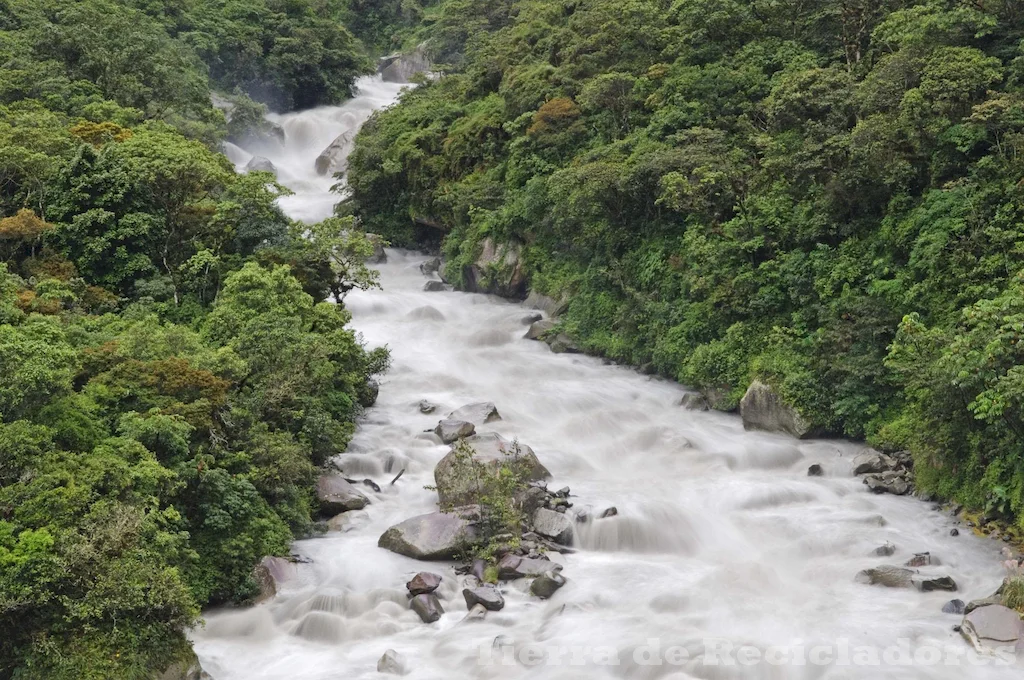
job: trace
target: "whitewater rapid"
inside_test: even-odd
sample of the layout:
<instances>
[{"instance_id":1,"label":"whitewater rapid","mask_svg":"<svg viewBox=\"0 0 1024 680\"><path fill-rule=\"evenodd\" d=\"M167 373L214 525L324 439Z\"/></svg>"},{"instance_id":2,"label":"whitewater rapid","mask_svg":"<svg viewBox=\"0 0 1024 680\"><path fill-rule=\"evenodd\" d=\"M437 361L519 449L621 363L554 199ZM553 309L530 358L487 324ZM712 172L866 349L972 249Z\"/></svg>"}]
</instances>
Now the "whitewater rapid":
<instances>
[{"instance_id":1,"label":"whitewater rapid","mask_svg":"<svg viewBox=\"0 0 1024 680\"><path fill-rule=\"evenodd\" d=\"M253 608L209 612L192 637L203 666L216 680L329 680L379 678L376 662L388 648L398 651L415 679L737 678L766 680L1020 678L1020 668L944 663L968 647L953 627L961 618L940 613L945 601L989 596L1002 579L998 542L970 535L950 536L956 521L917 499L872 495L852 473L851 460L862 445L844 441L798 441L786 436L746 431L736 415L689 411L678 405L684 388L588 357L552 354L545 344L523 339L525 307L492 297L454 292L424 292L419 255L389 249L379 291L355 292L345 301L367 345L388 345L394 358L375 407L367 411L348 451L337 458L347 477L372 478L382 487L364 511L353 512L345 531L295 543L294 552L308 559L275 599ZM617 507L618 515L580 529L576 554L554 555L569 583L546 602L529 596L526 583L504 583L506 607L480 621L464 621L466 606L452 564L418 562L377 548L377 539L390 525L436 509L432 470L447 450L428 432L449 410L477 401L494 401L504 418L481 428L530 445L553 474L552 489L570 485L576 509ZM311 163L354 109L363 112L392 102L398 89L378 82L363 83L368 100L279 118L288 133L286 149L272 159L297 194L281 203L297 219L330 213L329 182L315 175ZM899 564L926 550L942 562L921 572L951 575L961 587L958 593L928 593L863 585L854 580L858 571L883 564ZM439 595L447 614L427 626L408 607L405 582L424 569L444 575ZM784 649L786 663L729 664L728 645ZM882 656L905 640L912 655L933 648L946 655L936 663L886 663ZM805 657L819 644L833 649L833 663L823 665ZM877 557L874 550L889 541L898 548L893 557ZM424 416L417 406L424 399L439 405L437 413ZM665 656L671 646L685 650L689 660ZM856 649L876 649L877 665L866 651L856 664ZM807 477L813 463L823 466L824 477ZM394 486L387 484L403 467L407 471ZM722 652L712 666L708 649Z\"/></svg>"}]
</instances>

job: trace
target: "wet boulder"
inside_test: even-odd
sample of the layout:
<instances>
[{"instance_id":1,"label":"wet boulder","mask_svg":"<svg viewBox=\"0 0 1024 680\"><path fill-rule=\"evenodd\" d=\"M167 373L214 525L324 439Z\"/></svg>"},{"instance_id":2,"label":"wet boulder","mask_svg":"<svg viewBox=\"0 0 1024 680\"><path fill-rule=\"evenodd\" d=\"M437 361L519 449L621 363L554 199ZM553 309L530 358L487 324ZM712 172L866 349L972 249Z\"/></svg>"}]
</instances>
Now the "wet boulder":
<instances>
[{"instance_id":1,"label":"wet boulder","mask_svg":"<svg viewBox=\"0 0 1024 680\"><path fill-rule=\"evenodd\" d=\"M437 408L435 404L426 400L421 400L418 404L418 408L420 413L428 415L434 413Z\"/></svg>"},{"instance_id":2,"label":"wet boulder","mask_svg":"<svg viewBox=\"0 0 1024 680\"><path fill-rule=\"evenodd\" d=\"M497 611L502 609L505 603L503 597L496 587L490 586L481 586L462 590L467 605L467 609L471 609L477 605L481 605L489 611Z\"/></svg>"},{"instance_id":3,"label":"wet boulder","mask_svg":"<svg viewBox=\"0 0 1024 680\"><path fill-rule=\"evenodd\" d=\"M422 289L425 292L443 292L447 290L446 285L442 281L436 280L430 280L425 283Z\"/></svg>"},{"instance_id":4,"label":"wet boulder","mask_svg":"<svg viewBox=\"0 0 1024 680\"><path fill-rule=\"evenodd\" d=\"M351 510L358 510L363 508L370 502L367 497L344 478L335 474L326 474L319 477L316 489L316 494L322 515L333 516Z\"/></svg>"},{"instance_id":5,"label":"wet boulder","mask_svg":"<svg viewBox=\"0 0 1024 680\"><path fill-rule=\"evenodd\" d=\"M550 571L540 576L533 581L530 589L532 594L543 599L547 599L553 596L555 592L566 584L567 579L556 571Z\"/></svg>"},{"instance_id":6,"label":"wet boulder","mask_svg":"<svg viewBox=\"0 0 1024 680\"><path fill-rule=\"evenodd\" d=\"M380 235L366 232L365 236L373 248L373 252L371 256L367 258L366 262L370 264L382 264L387 262L387 256L385 250L385 240Z\"/></svg>"},{"instance_id":7,"label":"wet boulder","mask_svg":"<svg viewBox=\"0 0 1024 680\"><path fill-rule=\"evenodd\" d=\"M921 553L916 553L911 559L906 562L904 566L912 568L916 568L928 566L933 566L939 564L939 561L928 552Z\"/></svg>"},{"instance_id":8,"label":"wet boulder","mask_svg":"<svg viewBox=\"0 0 1024 680\"><path fill-rule=\"evenodd\" d=\"M378 72L384 82L399 83L409 83L413 77L419 74L429 74L432 68L432 63L427 54L425 45L421 45L409 52L392 54L381 58L378 65Z\"/></svg>"},{"instance_id":9,"label":"wet boulder","mask_svg":"<svg viewBox=\"0 0 1024 680\"><path fill-rule=\"evenodd\" d=\"M557 333L554 337L548 336L547 342L553 353L560 354L564 353L569 354L577 354L582 353L581 349L569 335L565 333Z\"/></svg>"},{"instance_id":10,"label":"wet boulder","mask_svg":"<svg viewBox=\"0 0 1024 680\"><path fill-rule=\"evenodd\" d=\"M955 599L946 603L942 608L943 613L959 615L963 615L966 611L966 605L961 599Z\"/></svg>"},{"instance_id":11,"label":"wet boulder","mask_svg":"<svg viewBox=\"0 0 1024 680\"><path fill-rule=\"evenodd\" d=\"M255 599L257 603L273 598L279 592L280 586L294 578L297 573L296 565L288 559L275 556L267 556L262 558L253 570L253 577L260 591L260 595Z\"/></svg>"},{"instance_id":12,"label":"wet boulder","mask_svg":"<svg viewBox=\"0 0 1024 680\"><path fill-rule=\"evenodd\" d=\"M405 658L393 649L387 649L380 659L377 664L377 672L396 675L405 675L409 672L407 666Z\"/></svg>"},{"instance_id":13,"label":"wet boulder","mask_svg":"<svg viewBox=\"0 0 1024 680\"><path fill-rule=\"evenodd\" d=\"M203 670L195 653L190 647L181 656L179 660L173 663L164 670L151 676L153 680L212 680L211 676Z\"/></svg>"},{"instance_id":14,"label":"wet boulder","mask_svg":"<svg viewBox=\"0 0 1024 680\"><path fill-rule=\"evenodd\" d=\"M440 420L434 431L444 444L451 444L461 439L471 436L475 433L475 427L473 423L449 418L449 419Z\"/></svg>"},{"instance_id":15,"label":"wet boulder","mask_svg":"<svg viewBox=\"0 0 1024 680\"><path fill-rule=\"evenodd\" d=\"M499 243L489 236L479 243L479 253L473 263L463 268L463 281L467 292L487 293L514 299L521 299L525 297L528 279L522 264L522 245L515 243Z\"/></svg>"},{"instance_id":16,"label":"wet boulder","mask_svg":"<svg viewBox=\"0 0 1024 680\"><path fill-rule=\"evenodd\" d=\"M950 576L928 576L915 574L911 578L912 585L919 591L924 592L943 591L954 592L958 590L957 584Z\"/></svg>"},{"instance_id":17,"label":"wet boulder","mask_svg":"<svg viewBox=\"0 0 1024 680\"><path fill-rule=\"evenodd\" d=\"M432 593L415 595L410 602L410 608L418 614L421 620L425 623L433 623L440 619L444 611L438 598Z\"/></svg>"},{"instance_id":18,"label":"wet boulder","mask_svg":"<svg viewBox=\"0 0 1024 680\"><path fill-rule=\"evenodd\" d=\"M441 560L454 559L473 545L477 538L477 531L471 520L462 514L437 512L410 518L388 529L379 539L378 546L396 553L419 560Z\"/></svg>"},{"instance_id":19,"label":"wet boulder","mask_svg":"<svg viewBox=\"0 0 1024 680\"><path fill-rule=\"evenodd\" d=\"M569 300L568 296L564 294L557 300L549 296L544 295L531 291L524 302L525 307L542 311L551 317L560 317L568 308L569 304Z\"/></svg>"},{"instance_id":20,"label":"wet boulder","mask_svg":"<svg viewBox=\"0 0 1024 680\"><path fill-rule=\"evenodd\" d=\"M534 532L563 545L572 545L574 534L573 521L564 514L545 508L537 508L532 517Z\"/></svg>"},{"instance_id":21,"label":"wet boulder","mask_svg":"<svg viewBox=\"0 0 1024 680\"><path fill-rule=\"evenodd\" d=\"M442 580L440 575L428 572L420 572L415 576L406 584L410 594L414 596L424 594L432 593L438 588Z\"/></svg>"},{"instance_id":22,"label":"wet boulder","mask_svg":"<svg viewBox=\"0 0 1024 680\"><path fill-rule=\"evenodd\" d=\"M698 392L687 392L680 398L679 405L688 410L699 411L706 411L710 410L710 406L704 396Z\"/></svg>"},{"instance_id":23,"label":"wet boulder","mask_svg":"<svg viewBox=\"0 0 1024 680\"><path fill-rule=\"evenodd\" d=\"M530 340L543 340L546 335L554 329L556 325L553 321L541 319L533 322L524 337Z\"/></svg>"},{"instance_id":24,"label":"wet boulder","mask_svg":"<svg viewBox=\"0 0 1024 680\"><path fill-rule=\"evenodd\" d=\"M270 160L262 156L253 156L253 157L244 168L246 173L257 171L271 173L275 175L277 174L277 168Z\"/></svg>"},{"instance_id":25,"label":"wet boulder","mask_svg":"<svg viewBox=\"0 0 1024 680\"><path fill-rule=\"evenodd\" d=\"M529 558L511 554L507 554L500 559L497 566L499 580L512 580L520 578L537 577L551 571L559 571L563 568L547 559Z\"/></svg>"},{"instance_id":26,"label":"wet boulder","mask_svg":"<svg viewBox=\"0 0 1024 680\"><path fill-rule=\"evenodd\" d=\"M819 464L812 464L808 469L807 474L811 477L819 477L824 476L824 472L823 467Z\"/></svg>"},{"instance_id":27,"label":"wet boulder","mask_svg":"<svg viewBox=\"0 0 1024 680\"><path fill-rule=\"evenodd\" d=\"M477 425L481 425L502 419L494 403L488 402L481 402L463 406L457 409L448 415L448 419L467 421Z\"/></svg>"},{"instance_id":28,"label":"wet boulder","mask_svg":"<svg viewBox=\"0 0 1024 680\"><path fill-rule=\"evenodd\" d=\"M909 493L913 490L912 482L906 473L894 471L888 471L883 473L869 474L864 476L863 482L872 492L880 494L905 495Z\"/></svg>"},{"instance_id":29,"label":"wet boulder","mask_svg":"<svg viewBox=\"0 0 1024 680\"><path fill-rule=\"evenodd\" d=\"M503 466L514 465L521 471L524 481L537 481L549 478L550 474L529 446L510 442L497 433L485 433L472 436L462 440L435 466L434 475L440 504L444 507L473 504L481 491L481 473L494 474Z\"/></svg>"},{"instance_id":30,"label":"wet boulder","mask_svg":"<svg viewBox=\"0 0 1024 680\"><path fill-rule=\"evenodd\" d=\"M878 556L887 557L892 556L896 551L896 547L892 542L887 542L874 550L874 554Z\"/></svg>"},{"instance_id":31,"label":"wet boulder","mask_svg":"<svg viewBox=\"0 0 1024 680\"><path fill-rule=\"evenodd\" d=\"M480 621L485 619L488 609L481 604L476 604L469 609L467 615L463 618L462 622Z\"/></svg>"},{"instance_id":32,"label":"wet boulder","mask_svg":"<svg viewBox=\"0 0 1024 680\"><path fill-rule=\"evenodd\" d=\"M973 610L965 616L961 625L961 633L979 653L992 653L1002 648L1016 646L1018 650L1024 649L1024 623L1017 612L1002 605L990 605Z\"/></svg>"},{"instance_id":33,"label":"wet boulder","mask_svg":"<svg viewBox=\"0 0 1024 680\"><path fill-rule=\"evenodd\" d=\"M813 423L798 412L796 408L786 403L774 388L756 379L750 386L740 402L740 411L744 427L748 430L761 430L787 433L798 438L807 438L818 434L820 430Z\"/></svg>"},{"instance_id":34,"label":"wet boulder","mask_svg":"<svg viewBox=\"0 0 1024 680\"><path fill-rule=\"evenodd\" d=\"M431 275L439 272L443 263L439 257L435 257L427 260L420 264L419 270L425 275Z\"/></svg>"},{"instance_id":35,"label":"wet boulder","mask_svg":"<svg viewBox=\"0 0 1024 680\"><path fill-rule=\"evenodd\" d=\"M356 130L352 129L341 133L315 160L315 171L320 175L343 173L347 170L349 152L352 148Z\"/></svg>"},{"instance_id":36,"label":"wet boulder","mask_svg":"<svg viewBox=\"0 0 1024 680\"><path fill-rule=\"evenodd\" d=\"M881 473L895 469L896 465L895 461L887 455L873 449L865 449L856 456L853 461L854 468L853 472L855 476L874 473Z\"/></svg>"},{"instance_id":37,"label":"wet boulder","mask_svg":"<svg viewBox=\"0 0 1024 680\"><path fill-rule=\"evenodd\" d=\"M917 574L913 570L902 567L884 565L879 567L863 570L857 574L857 581L870 585L879 585L894 588L909 588L913 586L913 577Z\"/></svg>"}]
</instances>

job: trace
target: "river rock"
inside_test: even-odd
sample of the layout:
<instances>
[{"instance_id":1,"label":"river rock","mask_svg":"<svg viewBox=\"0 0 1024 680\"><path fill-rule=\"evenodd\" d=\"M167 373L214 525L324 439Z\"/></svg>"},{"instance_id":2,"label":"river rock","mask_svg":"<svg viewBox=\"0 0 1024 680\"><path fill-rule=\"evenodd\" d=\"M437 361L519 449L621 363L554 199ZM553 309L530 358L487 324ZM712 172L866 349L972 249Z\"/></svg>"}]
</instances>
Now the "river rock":
<instances>
[{"instance_id":1,"label":"river rock","mask_svg":"<svg viewBox=\"0 0 1024 680\"><path fill-rule=\"evenodd\" d=\"M544 319L544 315L534 312L536 313L530 313L521 318L520 323L526 326L529 326Z\"/></svg>"},{"instance_id":2,"label":"river rock","mask_svg":"<svg viewBox=\"0 0 1024 680\"><path fill-rule=\"evenodd\" d=\"M572 545L574 534L573 522L564 514L544 508L538 508L534 513L532 519L535 533L565 545Z\"/></svg>"},{"instance_id":3,"label":"river rock","mask_svg":"<svg viewBox=\"0 0 1024 680\"><path fill-rule=\"evenodd\" d=\"M197 657L192 649L189 647L180 660L172 664L163 671L152 675L152 680L212 680L211 676L203 670Z\"/></svg>"},{"instance_id":4,"label":"river rock","mask_svg":"<svg viewBox=\"0 0 1024 680\"><path fill-rule=\"evenodd\" d=\"M379 539L378 546L399 554L416 559L425 560L441 560L454 559L471 547L477 537L477 531L471 520L462 514L437 512L410 518L388 529Z\"/></svg>"},{"instance_id":5,"label":"river rock","mask_svg":"<svg viewBox=\"0 0 1024 680\"><path fill-rule=\"evenodd\" d=\"M563 294L559 300L531 291L524 302L524 306L529 308L543 311L550 317L559 317L568 309L569 303L569 298Z\"/></svg>"},{"instance_id":6,"label":"river rock","mask_svg":"<svg viewBox=\"0 0 1024 680\"><path fill-rule=\"evenodd\" d=\"M467 614L462 620L462 622L468 622L485 620L488 609L481 604L476 604L470 608Z\"/></svg>"},{"instance_id":7,"label":"river rock","mask_svg":"<svg viewBox=\"0 0 1024 680\"><path fill-rule=\"evenodd\" d=\"M449 419L440 420L434 431L444 444L450 444L466 437L472 436L475 432L475 427L473 423L449 418Z\"/></svg>"},{"instance_id":8,"label":"river rock","mask_svg":"<svg viewBox=\"0 0 1024 680\"><path fill-rule=\"evenodd\" d=\"M356 131L352 129L341 133L315 160L315 171L320 175L343 173L347 170L349 152L352 147Z\"/></svg>"},{"instance_id":9,"label":"river rock","mask_svg":"<svg viewBox=\"0 0 1024 680\"><path fill-rule=\"evenodd\" d=\"M260 590L260 595L255 599L257 603L273 598L279 591L280 586L295 577L297 571L294 563L284 558L275 556L264 556L253 570L253 577Z\"/></svg>"},{"instance_id":10,"label":"river rock","mask_svg":"<svg viewBox=\"0 0 1024 680\"><path fill-rule=\"evenodd\" d=\"M277 175L277 167L268 159L261 156L254 156L247 164L245 168L246 173L257 171L268 172Z\"/></svg>"},{"instance_id":11,"label":"river rock","mask_svg":"<svg viewBox=\"0 0 1024 680\"><path fill-rule=\"evenodd\" d=\"M786 403L772 387L756 379L750 386L740 402L740 411L744 427L748 430L761 430L787 433L798 438L806 438L816 434L819 430L792 406Z\"/></svg>"},{"instance_id":12,"label":"river rock","mask_svg":"<svg viewBox=\"0 0 1024 680\"><path fill-rule=\"evenodd\" d=\"M433 623L440 619L444 611L438 598L432 593L415 595L410 602L411 609L416 612L424 623Z\"/></svg>"},{"instance_id":13,"label":"river rock","mask_svg":"<svg viewBox=\"0 0 1024 680\"><path fill-rule=\"evenodd\" d=\"M807 474L812 477L820 477L824 475L824 470L820 464L813 464L809 466Z\"/></svg>"},{"instance_id":14,"label":"river rock","mask_svg":"<svg viewBox=\"0 0 1024 680\"><path fill-rule=\"evenodd\" d=\"M398 675L406 675L408 672L407 665L404 657L392 649L388 649L380 659L377 664L377 672Z\"/></svg>"},{"instance_id":15,"label":"river rock","mask_svg":"<svg viewBox=\"0 0 1024 680\"><path fill-rule=\"evenodd\" d=\"M550 474L530 447L519 443L517 451L512 443L495 433L485 433L472 436L462 440L472 451L470 462L454 447L435 467L434 476L441 507L471 504L480 491L478 470L466 469L470 463L492 473L510 461L523 466L525 481L535 481L549 478Z\"/></svg>"},{"instance_id":16,"label":"river rock","mask_svg":"<svg viewBox=\"0 0 1024 680\"><path fill-rule=\"evenodd\" d=\"M992 605L976 609L965 616L961 625L961 633L979 653L992 653L1001 648L1016 646L1019 650L1024 643L1024 623L1017 612L1002 605Z\"/></svg>"},{"instance_id":17,"label":"river rock","mask_svg":"<svg viewBox=\"0 0 1024 680\"><path fill-rule=\"evenodd\" d=\"M382 264L387 262L387 257L385 249L385 239L378 234L366 233L365 236L373 248L373 254L365 260L369 264Z\"/></svg>"},{"instance_id":18,"label":"river rock","mask_svg":"<svg viewBox=\"0 0 1024 680\"><path fill-rule=\"evenodd\" d=\"M532 594L543 599L548 599L558 590L566 584L567 579L556 571L550 571L540 576L533 581L530 589Z\"/></svg>"},{"instance_id":19,"label":"river rock","mask_svg":"<svg viewBox=\"0 0 1024 680\"><path fill-rule=\"evenodd\" d=\"M435 257L422 262L419 268L424 275L431 275L439 272L443 263L439 257Z\"/></svg>"},{"instance_id":20,"label":"river rock","mask_svg":"<svg viewBox=\"0 0 1024 680\"><path fill-rule=\"evenodd\" d=\"M432 593L438 588L442 580L440 575L428 572L420 572L406 584L411 596Z\"/></svg>"},{"instance_id":21,"label":"river rock","mask_svg":"<svg viewBox=\"0 0 1024 680\"><path fill-rule=\"evenodd\" d=\"M320 475L317 483L316 494L320 507L321 513L327 516L333 516L347 511L362 509L369 503L369 499L344 478L335 474Z\"/></svg>"},{"instance_id":22,"label":"river rock","mask_svg":"<svg viewBox=\"0 0 1024 680\"><path fill-rule=\"evenodd\" d=\"M500 559L497 566L498 570L498 576L500 580L511 580L528 577L536 577L551 571L560 571L562 567L546 559L531 558L523 557L512 554L507 554Z\"/></svg>"},{"instance_id":23,"label":"river rock","mask_svg":"<svg viewBox=\"0 0 1024 680\"><path fill-rule=\"evenodd\" d=\"M916 574L913 570L901 567L884 565L876 568L863 570L856 575L859 582L871 585L880 585L893 588L909 588L914 585L913 578Z\"/></svg>"},{"instance_id":24,"label":"river rock","mask_svg":"<svg viewBox=\"0 0 1024 680\"><path fill-rule=\"evenodd\" d=\"M472 609L475 605L481 605L489 611L497 611L502 609L505 603L503 597L496 587L490 586L481 586L477 587L464 589L463 593L468 609Z\"/></svg>"},{"instance_id":25,"label":"river rock","mask_svg":"<svg viewBox=\"0 0 1024 680\"><path fill-rule=\"evenodd\" d=\"M972 600L967 603L965 607L965 613L968 614L980 608L995 605L1001 605L1003 600L1000 594L996 593L988 597Z\"/></svg>"},{"instance_id":26,"label":"river rock","mask_svg":"<svg viewBox=\"0 0 1024 680\"><path fill-rule=\"evenodd\" d=\"M526 295L527 277L521 262L522 246L515 243L499 243L489 236L479 243L479 253L475 261L463 268L463 281L467 292L488 293L519 300Z\"/></svg>"},{"instance_id":27,"label":"river rock","mask_svg":"<svg viewBox=\"0 0 1024 680\"><path fill-rule=\"evenodd\" d=\"M704 396L698 392L687 392L680 398L679 405L688 410L699 411L706 411L710 410L710 406Z\"/></svg>"},{"instance_id":28,"label":"river rock","mask_svg":"<svg viewBox=\"0 0 1024 680\"><path fill-rule=\"evenodd\" d=\"M863 482L873 493L886 493L894 495L905 495L913 490L912 483L907 474L903 472L892 471L888 471L883 473L869 474L864 476Z\"/></svg>"},{"instance_id":29,"label":"river rock","mask_svg":"<svg viewBox=\"0 0 1024 680\"><path fill-rule=\"evenodd\" d=\"M946 603L942 608L942 613L962 615L966 612L966 605L961 599L955 599Z\"/></svg>"},{"instance_id":30,"label":"river rock","mask_svg":"<svg viewBox=\"0 0 1024 680\"><path fill-rule=\"evenodd\" d=\"M884 545L880 546L874 550L874 554L878 556L888 557L893 555L896 551L896 546L890 542L886 542Z\"/></svg>"},{"instance_id":31,"label":"river rock","mask_svg":"<svg viewBox=\"0 0 1024 680\"><path fill-rule=\"evenodd\" d=\"M419 411L423 414L430 414L434 413L437 407L435 404L426 400L421 400L418 405Z\"/></svg>"},{"instance_id":32,"label":"river rock","mask_svg":"<svg viewBox=\"0 0 1024 680\"><path fill-rule=\"evenodd\" d=\"M378 72L384 82L399 83L409 83L413 77L419 74L429 74L432 67L431 61L427 54L426 45L420 45L413 51L406 53L398 53L382 57L378 64Z\"/></svg>"},{"instance_id":33,"label":"river rock","mask_svg":"<svg viewBox=\"0 0 1024 680\"><path fill-rule=\"evenodd\" d=\"M895 461L888 456L874 449L865 449L856 456L853 461L853 474L856 476L873 473L881 473L895 469Z\"/></svg>"},{"instance_id":34,"label":"river rock","mask_svg":"<svg viewBox=\"0 0 1024 680\"><path fill-rule=\"evenodd\" d=\"M541 319L532 323L525 336L525 339L542 341L545 335L554 329L556 325L553 321Z\"/></svg>"},{"instance_id":35,"label":"river rock","mask_svg":"<svg viewBox=\"0 0 1024 680\"><path fill-rule=\"evenodd\" d=\"M436 280L430 280L425 283L422 289L425 292L443 292L447 290L446 286L442 281Z\"/></svg>"},{"instance_id":36,"label":"river rock","mask_svg":"<svg viewBox=\"0 0 1024 680\"><path fill-rule=\"evenodd\" d=\"M914 574L911 578L912 585L920 592L944 591L955 592L958 588L954 580L948 576L927 576Z\"/></svg>"},{"instance_id":37,"label":"river rock","mask_svg":"<svg viewBox=\"0 0 1024 680\"><path fill-rule=\"evenodd\" d=\"M490 402L482 402L466 405L461 407L449 414L448 418L456 420L462 420L470 422L476 425L481 425L502 419L495 405Z\"/></svg>"},{"instance_id":38,"label":"river rock","mask_svg":"<svg viewBox=\"0 0 1024 680\"><path fill-rule=\"evenodd\" d=\"M939 564L938 560L933 558L929 552L915 554L911 559L906 562L904 566L912 568L917 568L927 566L933 566Z\"/></svg>"},{"instance_id":39,"label":"river rock","mask_svg":"<svg viewBox=\"0 0 1024 680\"><path fill-rule=\"evenodd\" d=\"M559 333L552 338L548 335L547 342L553 353L560 354L564 353L571 354L575 354L582 353L582 351L568 334L564 333Z\"/></svg>"}]
</instances>

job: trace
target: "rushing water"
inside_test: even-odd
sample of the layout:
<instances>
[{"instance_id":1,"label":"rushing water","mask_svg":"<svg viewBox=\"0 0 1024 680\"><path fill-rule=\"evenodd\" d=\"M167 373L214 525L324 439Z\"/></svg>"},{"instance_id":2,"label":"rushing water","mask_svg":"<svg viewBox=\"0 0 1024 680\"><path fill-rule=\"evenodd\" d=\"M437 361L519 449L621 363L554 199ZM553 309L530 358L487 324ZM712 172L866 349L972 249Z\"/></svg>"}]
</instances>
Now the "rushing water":
<instances>
[{"instance_id":1,"label":"rushing water","mask_svg":"<svg viewBox=\"0 0 1024 680\"><path fill-rule=\"evenodd\" d=\"M965 531L952 538L953 520L915 499L871 495L850 470L859 445L837 441L797 441L785 436L745 431L737 416L687 411L678 405L683 388L593 358L552 354L544 344L523 339L523 306L476 294L422 292L421 256L389 250L389 263L381 267L383 291L352 294L346 303L368 345L389 345L395 364L382 382L379 403L365 415L350 448L338 461L349 477L371 477L383 487L366 510L353 513L346 531L296 543L295 552L311 559L274 600L251 609L211 612L193 638L204 666L216 680L317 680L379 677L376 662L388 648L405 656L413 678L723 678L794 679L1020 677L1020 668L929 663L930 653L963 654L968 647L952 629L960 618L939 612L952 596L966 600L989 595L1001 579L998 544ZM481 621L461 622L467 611L453 565L417 562L379 549L376 540L391 524L435 509L432 468L448 450L427 433L443 414L466 403L495 401L504 419L480 428L528 443L554 475L552 488L570 485L577 508L617 506L619 514L581 528L575 554L558 557L570 582L547 602L528 596L525 583L503 583L506 607ZM280 117L289 135L285 148L270 156L297 194L284 204L292 215L307 219L330 212L329 182L314 175L312 160L347 124L359 124L369 110L392 100L395 87L365 82L363 98L342 107ZM920 551L930 551L943 562L922 572L950 574L961 587L956 595L874 587L854 582L857 571L884 563L899 564ZM447 613L439 622L425 626L408 607L404 583L421 569L444 574L439 594ZM784 664L709 665L717 639L758 648L781 646ZM829 646L837 663L820 666L809 652L816 644ZM919 663L899 666L898 639L907 640ZM872 551L889 540L899 548L891 558L875 557ZM422 415L416 405L424 398L439 405L437 415ZM672 645L687 650L687 661L665 656ZM825 477L807 477L807 467L821 463ZM523 663L550 646L542 665ZM403 467L407 471L393 487L387 483ZM639 663L660 656L661 666Z\"/></svg>"}]
</instances>

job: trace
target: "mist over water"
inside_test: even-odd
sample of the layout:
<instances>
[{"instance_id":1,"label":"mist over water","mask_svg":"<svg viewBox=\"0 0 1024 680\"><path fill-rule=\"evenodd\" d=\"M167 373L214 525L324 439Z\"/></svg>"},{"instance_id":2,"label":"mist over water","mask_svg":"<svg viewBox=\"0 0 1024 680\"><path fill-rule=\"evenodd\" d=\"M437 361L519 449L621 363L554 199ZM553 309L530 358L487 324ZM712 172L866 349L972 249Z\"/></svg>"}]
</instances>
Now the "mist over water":
<instances>
[{"instance_id":1,"label":"mist over water","mask_svg":"<svg viewBox=\"0 0 1024 680\"><path fill-rule=\"evenodd\" d=\"M738 646L869 646L882 651L902 637L917 645L967 650L953 627L961 618L940 613L946 600L987 597L1003 578L998 557L1001 544L963 533L951 538L952 519L915 499L873 495L852 475L851 460L862 445L838 441L798 441L785 436L744 431L738 416L688 411L677 405L684 389L590 357L551 354L546 344L524 340L523 307L496 298L453 292L425 293L419 255L389 250L389 262L381 267L383 291L353 293L345 302L368 345L389 345L395 364L382 381L379 402L364 418L350 448L337 462L348 476L371 477L382 487L364 511L352 513L345 531L295 543L294 552L311 559L274 600L253 608L212 612L193 636L203 665L217 680L310 680L380 678L375 663L389 647L407 658L411 678L450 679L698 678L758 680L1020 678L1020 668L934 664L892 665L706 665L706 640L722 638ZM522 582L503 583L506 607L480 621L462 622L467 609L451 564L418 562L377 548L378 537L392 524L436 509L432 469L448 450L425 431L459 405L493 400L504 419L480 427L529 444L554 475L549 487L571 486L576 510L616 507L619 515L579 526L576 554L558 556L569 582L549 601L532 598ZM312 161L334 138L394 99L398 86L363 80L361 96L347 105L276 117L288 134L283 149L256 149L281 169L281 181L298 192L281 204L294 217L310 221L330 214L332 179L316 176ZM924 593L856 584L855 573L880 564L897 564L928 550L943 563L921 573L951 575L961 587L959 593ZM572 665L570 655L542 665L504 664L494 641L515 651L534 646L617 649L617 666L596 662L590 652L581 653L586 665ZM438 594L447 613L435 624L425 626L407 605L405 582L424 569L444 575ZM652 641L689 650L689 663L645 666L634 660L634 650ZM872 551L889 540L898 547L892 558L875 557ZM425 398L439 406L434 415L422 415L416 405ZM807 467L822 464L824 477L807 477ZM387 484L403 467L407 471L393 487Z\"/></svg>"}]
</instances>

